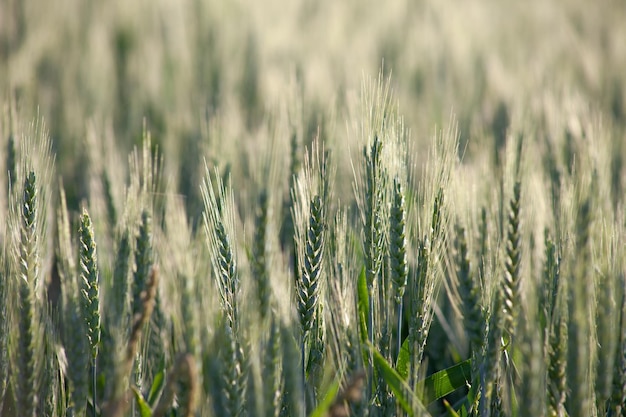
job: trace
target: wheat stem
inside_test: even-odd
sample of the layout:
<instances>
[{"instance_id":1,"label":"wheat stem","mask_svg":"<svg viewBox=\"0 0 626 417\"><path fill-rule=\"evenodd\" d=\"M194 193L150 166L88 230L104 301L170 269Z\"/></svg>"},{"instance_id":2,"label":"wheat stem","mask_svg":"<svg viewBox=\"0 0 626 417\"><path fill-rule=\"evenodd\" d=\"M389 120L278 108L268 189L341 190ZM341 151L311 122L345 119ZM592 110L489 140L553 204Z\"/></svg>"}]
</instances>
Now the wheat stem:
<instances>
[{"instance_id":1,"label":"wheat stem","mask_svg":"<svg viewBox=\"0 0 626 417\"><path fill-rule=\"evenodd\" d=\"M267 191L263 190L259 196L258 203L257 214L255 220L256 229L252 247L252 252L251 263L252 271L257 287L261 318L264 319L270 314L270 281L268 268L267 235L269 200Z\"/></svg>"},{"instance_id":2,"label":"wheat stem","mask_svg":"<svg viewBox=\"0 0 626 417\"><path fill-rule=\"evenodd\" d=\"M609 410L612 416L619 417L626 417L626 281L622 274L621 279L622 292L621 305L619 310L618 341L616 348L616 356L615 367L613 373L613 379Z\"/></svg>"},{"instance_id":3,"label":"wheat stem","mask_svg":"<svg viewBox=\"0 0 626 417\"><path fill-rule=\"evenodd\" d=\"M146 281L145 286L139 293L136 301L139 305L133 305L133 310L138 312L133 315L133 319L129 338L122 363L117 368L117 380L121 381L128 377L132 370L143 330L149 321L153 311L159 279L158 274L158 270L154 265L151 269ZM130 402L130 396L129 389L121 384L117 384L110 400L102 406L102 417L118 417L124 414Z\"/></svg>"}]
</instances>

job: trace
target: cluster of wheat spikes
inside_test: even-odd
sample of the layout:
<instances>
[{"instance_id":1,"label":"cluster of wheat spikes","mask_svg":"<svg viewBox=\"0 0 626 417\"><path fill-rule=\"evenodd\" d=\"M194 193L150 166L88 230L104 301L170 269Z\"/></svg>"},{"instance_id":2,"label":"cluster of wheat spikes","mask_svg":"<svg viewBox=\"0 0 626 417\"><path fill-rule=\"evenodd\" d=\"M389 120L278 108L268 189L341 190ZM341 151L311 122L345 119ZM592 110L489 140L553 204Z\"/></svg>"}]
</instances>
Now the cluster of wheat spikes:
<instances>
[{"instance_id":1,"label":"cluster of wheat spikes","mask_svg":"<svg viewBox=\"0 0 626 417\"><path fill-rule=\"evenodd\" d=\"M200 190L204 209L201 221L190 218L173 180L167 178L167 162L144 132L143 148L132 153L125 176L104 160L116 160L116 148L86 152L92 163L85 167L89 189L80 211L69 210L63 184L54 185L51 143L41 122L25 126L12 111L5 146L0 269L0 415L14 416L397 416L626 416L626 265L623 261L624 229L622 190L612 176L622 173L622 166L607 166L612 147L603 125L578 114L586 132L560 140L510 135L494 141L498 157L486 165L462 160L454 120L447 131L435 135L428 150L415 147L393 100L389 81L365 82L351 143L360 153L352 158L354 195L340 195L337 145L320 130L310 139L292 113L288 129L273 128L272 145L249 184L235 182L229 160L220 160L215 150L208 151ZM559 146L578 158L562 158Z\"/></svg>"}]
</instances>

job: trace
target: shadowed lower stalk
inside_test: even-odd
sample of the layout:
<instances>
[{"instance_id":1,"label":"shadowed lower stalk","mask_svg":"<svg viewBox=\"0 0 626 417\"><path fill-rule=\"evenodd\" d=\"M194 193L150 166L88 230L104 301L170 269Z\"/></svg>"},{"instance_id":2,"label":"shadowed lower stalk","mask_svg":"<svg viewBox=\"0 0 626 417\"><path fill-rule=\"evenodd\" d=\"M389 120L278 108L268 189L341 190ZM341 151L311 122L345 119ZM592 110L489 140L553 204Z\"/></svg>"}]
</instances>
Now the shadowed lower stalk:
<instances>
[{"instance_id":1,"label":"shadowed lower stalk","mask_svg":"<svg viewBox=\"0 0 626 417\"><path fill-rule=\"evenodd\" d=\"M567 401L568 410L571 417L582 417L590 415L594 404L592 396L592 388L594 381L593 370L590 365L593 357L592 345L594 344L592 316L594 317L592 301L595 297L594 290L594 275L591 271L590 264L592 257L592 241L591 237L592 225L592 205L590 197L586 197L579 204L576 219L576 237L574 258L570 260L571 270L571 283L570 294L572 298L569 302L568 351L567 376L571 391Z\"/></svg>"},{"instance_id":2,"label":"shadowed lower stalk","mask_svg":"<svg viewBox=\"0 0 626 417\"><path fill-rule=\"evenodd\" d=\"M610 395L613 373L609 371L615 368L615 346L617 342L616 334L617 327L614 319L615 315L616 307L614 299L614 290L613 273L606 270L601 274L599 274L597 285L597 303L594 334L597 339L595 358L595 366L597 370L595 380L595 391L596 409L606 411L607 401Z\"/></svg>"},{"instance_id":3,"label":"shadowed lower stalk","mask_svg":"<svg viewBox=\"0 0 626 417\"><path fill-rule=\"evenodd\" d=\"M616 351L615 366L613 373L613 379L609 410L611 415L615 417L626 417L626 280L623 275L621 276L622 298L619 313L619 319Z\"/></svg>"},{"instance_id":4,"label":"shadowed lower stalk","mask_svg":"<svg viewBox=\"0 0 626 417\"><path fill-rule=\"evenodd\" d=\"M97 362L98 350L100 339L100 313L99 308L98 271L96 245L94 240L93 227L88 213L85 209L80 219L79 237L80 241L80 266L82 313L85 321L91 356L92 380L92 395L94 416L96 415L97 373Z\"/></svg>"},{"instance_id":5,"label":"shadowed lower stalk","mask_svg":"<svg viewBox=\"0 0 626 417\"><path fill-rule=\"evenodd\" d=\"M198 402L198 377L196 373L196 365L192 355L188 354L181 354L177 358L168 375L168 380L161 396L152 414L152 417L164 417L171 408L175 398L178 397L179 409L177 414L186 417L191 417L195 414Z\"/></svg>"},{"instance_id":6,"label":"shadowed lower stalk","mask_svg":"<svg viewBox=\"0 0 626 417\"><path fill-rule=\"evenodd\" d=\"M5 396L7 390L9 375L9 357L8 348L9 328L10 324L9 320L8 299L9 280L10 274L8 270L6 253L0 252L0 408L3 407ZM6 247L2 247L0 251L6 251Z\"/></svg>"},{"instance_id":7,"label":"shadowed lower stalk","mask_svg":"<svg viewBox=\"0 0 626 417\"><path fill-rule=\"evenodd\" d=\"M297 342L294 338L294 331L286 325L281 323L280 333L281 349L283 356L283 375L285 386L285 402L284 406L290 412L286 415L298 417L302 417L306 415L304 399L304 390L303 380L301 377L301 372L297 365L301 359L298 350Z\"/></svg>"},{"instance_id":8,"label":"shadowed lower stalk","mask_svg":"<svg viewBox=\"0 0 626 417\"><path fill-rule=\"evenodd\" d=\"M403 297L407 283L408 272L406 248L405 221L405 207L404 190L398 178L394 179L392 204L390 216L390 245L389 249L391 273L391 278L394 289L394 297L397 307L397 342L395 355L397 359L400 352L402 342L401 331L402 327Z\"/></svg>"},{"instance_id":9,"label":"shadowed lower stalk","mask_svg":"<svg viewBox=\"0 0 626 417\"><path fill-rule=\"evenodd\" d=\"M19 298L21 306L19 312L19 328L17 360L15 370L17 383L14 386L16 401L16 405L20 415L27 416L34 416L37 402L36 389L37 382L36 373L36 350L35 325L36 315L33 290L30 284L24 280L20 280L19 285Z\"/></svg>"},{"instance_id":10,"label":"shadowed lower stalk","mask_svg":"<svg viewBox=\"0 0 626 417\"><path fill-rule=\"evenodd\" d=\"M129 294L130 287L129 276L131 257L131 249L130 234L128 228L124 228L119 238L116 254L115 263L113 274L113 285L111 295L114 314L110 314L109 320L118 328L126 328L130 305Z\"/></svg>"},{"instance_id":11,"label":"shadowed lower stalk","mask_svg":"<svg viewBox=\"0 0 626 417\"><path fill-rule=\"evenodd\" d=\"M435 297L437 285L436 278L436 263L439 256L439 247L444 242L442 231L447 222L443 208L444 194L443 188L439 187L434 199L430 231L421 239L417 239L417 266L408 277L409 295L410 304L408 333L410 360L409 386L416 389L423 356L433 317L433 304Z\"/></svg>"},{"instance_id":12,"label":"shadowed lower stalk","mask_svg":"<svg viewBox=\"0 0 626 417\"><path fill-rule=\"evenodd\" d=\"M129 339L127 344L122 362L116 368L116 381L127 381L133 368L133 364L136 357L139 344L144 328L149 321L154 308L156 294L159 280L157 268L153 266L151 269L146 281L145 286L139 293L136 301L140 305L133 305L133 311L137 311L133 316ZM104 417L118 417L123 416L130 404L130 392L129 387L123 384L116 384L111 397L102 407L101 415Z\"/></svg>"},{"instance_id":13,"label":"shadowed lower stalk","mask_svg":"<svg viewBox=\"0 0 626 417\"><path fill-rule=\"evenodd\" d=\"M483 341L485 325L484 313L480 304L479 288L472 271L467 244L465 230L462 226L456 225L456 234L454 243L456 271L458 283L458 291L461 302L464 326L469 339L472 361L472 386L477 387L480 380L480 372L478 361L482 354Z\"/></svg>"},{"instance_id":14,"label":"shadowed lower stalk","mask_svg":"<svg viewBox=\"0 0 626 417\"><path fill-rule=\"evenodd\" d=\"M128 329L131 324L130 284L131 256L131 246L129 229L125 226L117 239L117 248L111 282L107 288L105 301L108 307L102 311L104 325L107 329L101 332L101 348L99 352L100 371L103 375L106 383L103 396L108 399L115 388L115 364L118 359L117 354L117 344L128 336Z\"/></svg>"},{"instance_id":15,"label":"shadowed lower stalk","mask_svg":"<svg viewBox=\"0 0 626 417\"><path fill-rule=\"evenodd\" d=\"M547 395L548 417L561 417L565 416L565 403L567 392L566 367L567 359L567 308L559 307L555 312L553 323L549 336L547 375Z\"/></svg>"},{"instance_id":16,"label":"shadowed lower stalk","mask_svg":"<svg viewBox=\"0 0 626 417\"><path fill-rule=\"evenodd\" d=\"M486 345L483 352L474 352L472 355L473 362L482 357L482 365L472 365L473 370L478 368L481 376L482 394L479 403L479 412L482 417L490 415L494 415L501 406L501 394L499 389L502 385L500 371L500 363L502 351L502 340L504 315L503 306L503 297L500 285L496 283L493 290L491 310L489 318L488 329L486 336ZM479 319L484 320L482 312Z\"/></svg>"},{"instance_id":17,"label":"shadowed lower stalk","mask_svg":"<svg viewBox=\"0 0 626 417\"><path fill-rule=\"evenodd\" d=\"M543 281L540 287L538 307L539 320L542 326L543 335L545 344L544 348L546 359L547 376L546 380L547 412L548 417L561 417L565 415L565 402L567 390L566 372L567 354L567 309L564 305L564 295L560 279L560 260L556 245L551 238L547 228L544 233L545 257L543 269Z\"/></svg>"},{"instance_id":18,"label":"shadowed lower stalk","mask_svg":"<svg viewBox=\"0 0 626 417\"><path fill-rule=\"evenodd\" d=\"M278 417L280 413L281 381L280 370L280 357L281 351L280 328L275 317L272 314L269 332L269 336L265 345L263 373L263 387L264 415L270 417Z\"/></svg>"}]
</instances>

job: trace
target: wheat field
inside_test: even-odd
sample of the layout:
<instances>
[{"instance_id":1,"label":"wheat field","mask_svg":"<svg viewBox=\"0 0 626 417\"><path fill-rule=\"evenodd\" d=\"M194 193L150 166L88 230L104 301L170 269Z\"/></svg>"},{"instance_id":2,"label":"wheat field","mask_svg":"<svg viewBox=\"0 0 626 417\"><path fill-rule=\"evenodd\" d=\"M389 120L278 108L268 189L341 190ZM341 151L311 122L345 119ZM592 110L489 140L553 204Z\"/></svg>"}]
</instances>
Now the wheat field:
<instances>
[{"instance_id":1,"label":"wheat field","mask_svg":"<svg viewBox=\"0 0 626 417\"><path fill-rule=\"evenodd\" d=\"M109 0L0 0L0 230L0 415L68 417L287 416L491 416L626 417L626 227L624 197L626 189L626 6L619 0L604 0L593 6L581 0L456 2L451 0L329 1Z\"/></svg>"}]
</instances>

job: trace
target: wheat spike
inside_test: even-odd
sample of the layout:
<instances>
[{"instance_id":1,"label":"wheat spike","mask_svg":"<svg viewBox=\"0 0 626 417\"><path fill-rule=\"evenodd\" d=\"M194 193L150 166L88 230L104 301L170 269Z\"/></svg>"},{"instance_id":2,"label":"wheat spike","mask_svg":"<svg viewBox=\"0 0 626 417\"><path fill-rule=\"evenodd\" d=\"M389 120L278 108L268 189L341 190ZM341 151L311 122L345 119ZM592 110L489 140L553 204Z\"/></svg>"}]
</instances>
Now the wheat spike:
<instances>
[{"instance_id":1,"label":"wheat spike","mask_svg":"<svg viewBox=\"0 0 626 417\"><path fill-rule=\"evenodd\" d=\"M505 266L503 293L504 297L503 303L504 309L504 329L511 337L514 333L515 322L518 315L520 279L521 244L520 227L520 210L521 184L519 181L514 184L514 195L510 202L510 209L508 219Z\"/></svg>"}]
</instances>

